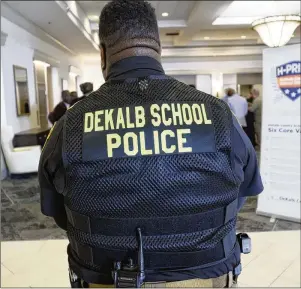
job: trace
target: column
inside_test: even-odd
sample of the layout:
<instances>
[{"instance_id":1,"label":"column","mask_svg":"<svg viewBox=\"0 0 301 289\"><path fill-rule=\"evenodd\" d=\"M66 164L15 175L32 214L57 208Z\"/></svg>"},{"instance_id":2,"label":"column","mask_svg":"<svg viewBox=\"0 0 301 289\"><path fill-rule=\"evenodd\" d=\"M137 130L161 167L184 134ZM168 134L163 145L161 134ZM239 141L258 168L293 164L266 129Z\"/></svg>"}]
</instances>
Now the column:
<instances>
[{"instance_id":1,"label":"column","mask_svg":"<svg viewBox=\"0 0 301 289\"><path fill-rule=\"evenodd\" d=\"M216 97L218 97L220 98L224 96L223 81L223 73L217 72L213 72L212 74L211 72L212 88L212 92L211 94Z\"/></svg>"}]
</instances>

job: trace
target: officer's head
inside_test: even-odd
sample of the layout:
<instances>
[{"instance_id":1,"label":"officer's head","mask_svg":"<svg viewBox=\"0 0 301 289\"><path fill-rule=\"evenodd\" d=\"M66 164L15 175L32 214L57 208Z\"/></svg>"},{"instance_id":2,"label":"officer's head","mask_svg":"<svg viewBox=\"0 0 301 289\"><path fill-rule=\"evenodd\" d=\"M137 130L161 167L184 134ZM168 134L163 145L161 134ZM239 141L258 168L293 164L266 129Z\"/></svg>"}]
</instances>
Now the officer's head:
<instances>
[{"instance_id":1,"label":"officer's head","mask_svg":"<svg viewBox=\"0 0 301 289\"><path fill-rule=\"evenodd\" d=\"M160 43L158 26L155 11L147 1L135 0L115 0L108 3L103 9L100 16L99 25L99 34L101 49L101 54L102 68L105 79L109 69L112 64L124 58L135 56L150 56L160 61L161 47Z\"/></svg>"},{"instance_id":2,"label":"officer's head","mask_svg":"<svg viewBox=\"0 0 301 289\"><path fill-rule=\"evenodd\" d=\"M68 90L64 90L63 92L62 90L62 100L66 103L70 104L71 100L70 92Z\"/></svg>"},{"instance_id":3,"label":"officer's head","mask_svg":"<svg viewBox=\"0 0 301 289\"><path fill-rule=\"evenodd\" d=\"M93 90L93 84L90 82L84 82L86 83L82 83L80 86L80 88L83 94L85 95L91 93Z\"/></svg>"}]
</instances>

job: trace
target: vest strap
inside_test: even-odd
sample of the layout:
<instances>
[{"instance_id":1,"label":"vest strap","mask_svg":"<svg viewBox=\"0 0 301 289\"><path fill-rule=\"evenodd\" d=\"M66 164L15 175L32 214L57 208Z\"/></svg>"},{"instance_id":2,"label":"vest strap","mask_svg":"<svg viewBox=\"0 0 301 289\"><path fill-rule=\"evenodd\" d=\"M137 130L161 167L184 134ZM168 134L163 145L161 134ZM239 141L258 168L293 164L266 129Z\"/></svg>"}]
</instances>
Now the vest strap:
<instances>
[{"instance_id":1,"label":"vest strap","mask_svg":"<svg viewBox=\"0 0 301 289\"><path fill-rule=\"evenodd\" d=\"M169 270L192 267L199 267L202 265L206 266L212 263L217 262L229 256L233 249L236 243L236 239L235 230L231 230L223 239L222 241L212 248L206 250L183 252L150 252L148 251L144 252L144 262L146 270L149 269L154 270L158 269L162 270L167 269ZM71 247L79 259L107 270L108 268L112 268L113 261L120 261L125 262L131 257L134 261L137 256L136 252L123 250L100 248L95 248L76 241L73 237L69 237Z\"/></svg>"},{"instance_id":2,"label":"vest strap","mask_svg":"<svg viewBox=\"0 0 301 289\"><path fill-rule=\"evenodd\" d=\"M167 282L180 281L189 279L188 274L191 270L197 270L197 275L199 279L217 278L222 274L226 274L236 265L240 263L240 250L238 241L233 249L233 250L227 258L213 264L209 264L206 266L199 266L196 268L188 268L177 270L172 270L171 272L168 270L159 271L157 270L146 270L146 282L162 282L162 280ZM112 267L108 267L104 270L101 268L96 271L92 270L89 266L82 266L81 263L82 263L75 255L69 244L67 251L68 251L68 257L69 267L75 272L77 276L89 283L102 284L108 284L108 285L113 283L111 272ZM230 262L229 264L234 264L228 267L228 265L222 266L219 271L212 270L212 266L225 262ZM191 279L194 277L192 275Z\"/></svg>"},{"instance_id":3,"label":"vest strap","mask_svg":"<svg viewBox=\"0 0 301 289\"><path fill-rule=\"evenodd\" d=\"M130 236L135 235L135 231L137 227L140 227L143 231L145 235L157 235L159 231L162 234L176 234L191 233L200 231L219 227L227 223L232 219L236 217L237 211L238 199L236 199L224 208L220 208L210 211L197 214L183 216L144 218L131 218L127 219L123 218L93 218L71 210L65 205L68 221L73 227L83 232L91 234L96 234L101 233L102 235L115 236Z\"/></svg>"}]
</instances>

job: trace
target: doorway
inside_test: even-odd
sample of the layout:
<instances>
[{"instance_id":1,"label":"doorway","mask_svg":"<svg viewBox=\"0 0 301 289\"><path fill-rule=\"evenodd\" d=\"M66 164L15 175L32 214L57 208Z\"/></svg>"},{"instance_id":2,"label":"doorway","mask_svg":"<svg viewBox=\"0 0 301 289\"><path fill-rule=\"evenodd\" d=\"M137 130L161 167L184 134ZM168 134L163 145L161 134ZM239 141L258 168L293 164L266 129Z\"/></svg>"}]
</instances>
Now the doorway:
<instances>
[{"instance_id":1,"label":"doorway","mask_svg":"<svg viewBox=\"0 0 301 289\"><path fill-rule=\"evenodd\" d=\"M38 109L37 115L38 119L38 125L43 128L44 127L48 127L48 117L49 109L48 96L47 75L49 64L46 63L41 61L34 61L35 72L36 84L37 99Z\"/></svg>"}]
</instances>

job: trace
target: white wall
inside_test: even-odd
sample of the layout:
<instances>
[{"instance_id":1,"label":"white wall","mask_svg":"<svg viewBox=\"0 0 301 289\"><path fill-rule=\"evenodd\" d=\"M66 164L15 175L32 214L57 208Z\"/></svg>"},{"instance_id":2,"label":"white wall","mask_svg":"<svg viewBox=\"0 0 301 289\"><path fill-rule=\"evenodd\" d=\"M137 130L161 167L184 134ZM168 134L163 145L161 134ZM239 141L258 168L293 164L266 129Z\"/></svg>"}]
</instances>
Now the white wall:
<instances>
[{"instance_id":1,"label":"white wall","mask_svg":"<svg viewBox=\"0 0 301 289\"><path fill-rule=\"evenodd\" d=\"M14 132L18 132L24 130L32 128L37 127L38 124L37 119L37 106L35 90L34 70L33 61L32 63L33 55L33 50L18 43L13 38L8 35L5 45L1 47L1 58L3 73L3 80L5 104L6 118L6 124L14 127ZM13 64L27 69L28 85L29 101L31 114L28 116L24 116L18 117L16 108L15 85L14 81Z\"/></svg>"},{"instance_id":2,"label":"white wall","mask_svg":"<svg viewBox=\"0 0 301 289\"><path fill-rule=\"evenodd\" d=\"M224 74L223 77L223 87L224 89L228 88L232 88L236 90L237 90L237 74Z\"/></svg>"},{"instance_id":3,"label":"white wall","mask_svg":"<svg viewBox=\"0 0 301 289\"><path fill-rule=\"evenodd\" d=\"M95 91L96 90L105 82L102 73L100 59L99 61L95 60L93 63L89 62L85 62L83 61L81 68L82 72L81 81L81 83L88 82L89 82L93 83L93 87Z\"/></svg>"},{"instance_id":4,"label":"white wall","mask_svg":"<svg viewBox=\"0 0 301 289\"><path fill-rule=\"evenodd\" d=\"M34 71L33 60L34 56L37 52L41 52L46 56L57 61L58 65L53 71L52 75L54 104L55 105L61 100L61 92L56 87L62 77L63 78L69 80L69 66L72 65L76 67L80 66L80 60L74 56L66 53L39 39L20 27L11 22L5 18L1 16L1 31L7 34L6 45L1 47L1 60L3 72L4 95L5 103L6 119L7 125L13 125L14 133L32 128L37 127L37 104L34 77ZM17 117L16 108L16 103L14 87L13 65L18 65L27 68L30 106L31 112L30 116L21 117Z\"/></svg>"},{"instance_id":5,"label":"white wall","mask_svg":"<svg viewBox=\"0 0 301 289\"><path fill-rule=\"evenodd\" d=\"M237 83L240 85L249 85L262 84L262 73L246 73L242 74L238 74L237 77Z\"/></svg>"},{"instance_id":6,"label":"white wall","mask_svg":"<svg viewBox=\"0 0 301 289\"><path fill-rule=\"evenodd\" d=\"M163 67L166 73L171 75L174 74L182 74L180 75L189 74L208 74L219 72L217 73L222 73L226 74L231 73L251 73L255 72L257 73L262 71L262 60L236 60L230 61L232 60L218 61L202 61L176 62L178 61L171 62L167 62L163 60Z\"/></svg>"},{"instance_id":7,"label":"white wall","mask_svg":"<svg viewBox=\"0 0 301 289\"><path fill-rule=\"evenodd\" d=\"M76 75L70 74L69 75L68 88L70 92L75 91L77 91L76 79Z\"/></svg>"},{"instance_id":8,"label":"white wall","mask_svg":"<svg viewBox=\"0 0 301 289\"><path fill-rule=\"evenodd\" d=\"M6 125L7 120L6 116L6 112L5 97L4 98L5 92L3 78L3 70L2 68L3 64L1 59L1 125ZM4 46L1 46L1 56L2 54L2 47Z\"/></svg>"},{"instance_id":9,"label":"white wall","mask_svg":"<svg viewBox=\"0 0 301 289\"><path fill-rule=\"evenodd\" d=\"M196 89L197 89L204 92L208 94L211 94L212 92L212 84L211 75L207 74L209 75L197 75L196 78Z\"/></svg>"},{"instance_id":10,"label":"white wall","mask_svg":"<svg viewBox=\"0 0 301 289\"><path fill-rule=\"evenodd\" d=\"M52 101L53 107L58 103L61 101L61 81L58 68L57 67L53 67L51 68L52 86L52 91L53 103Z\"/></svg>"},{"instance_id":11,"label":"white wall","mask_svg":"<svg viewBox=\"0 0 301 289\"><path fill-rule=\"evenodd\" d=\"M2 61L1 64L1 125L6 125L6 112L5 107L4 90L3 80L2 65ZM1 180L5 178L7 174L6 166L5 163L3 154L1 148ZM1 55L2 53L2 45L1 47Z\"/></svg>"},{"instance_id":12,"label":"white wall","mask_svg":"<svg viewBox=\"0 0 301 289\"><path fill-rule=\"evenodd\" d=\"M188 85L196 85L196 75L173 75L171 76L179 81L184 83Z\"/></svg>"}]
</instances>

